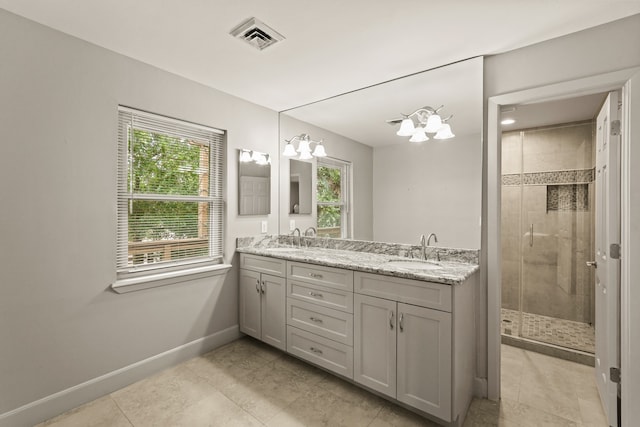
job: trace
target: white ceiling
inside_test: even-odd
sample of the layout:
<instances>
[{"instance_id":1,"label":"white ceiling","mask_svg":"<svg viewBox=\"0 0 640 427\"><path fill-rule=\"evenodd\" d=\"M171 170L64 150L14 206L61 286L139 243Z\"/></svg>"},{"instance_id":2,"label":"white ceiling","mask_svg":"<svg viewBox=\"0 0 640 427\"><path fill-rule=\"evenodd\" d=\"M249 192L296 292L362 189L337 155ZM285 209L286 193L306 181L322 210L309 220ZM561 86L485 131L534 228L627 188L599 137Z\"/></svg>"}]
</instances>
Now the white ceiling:
<instances>
[{"instance_id":1,"label":"white ceiling","mask_svg":"<svg viewBox=\"0 0 640 427\"><path fill-rule=\"evenodd\" d=\"M134 0L0 0L0 7L77 37L274 110L280 111L395 78L479 55L495 54L588 28L640 12L640 1L592 0L492 0L488 1L466 0L436 2L423 0L327 0L317 1L293 0ZM285 40L260 52L229 35L229 31L243 20L254 16L285 36Z\"/></svg>"},{"instance_id":2,"label":"white ceiling","mask_svg":"<svg viewBox=\"0 0 640 427\"><path fill-rule=\"evenodd\" d=\"M503 131L526 129L557 124L568 123L594 119L602 106L606 97L607 93L599 93L589 95L566 99L507 107L503 108L502 119L508 118L515 119L515 124L503 126Z\"/></svg>"}]
</instances>

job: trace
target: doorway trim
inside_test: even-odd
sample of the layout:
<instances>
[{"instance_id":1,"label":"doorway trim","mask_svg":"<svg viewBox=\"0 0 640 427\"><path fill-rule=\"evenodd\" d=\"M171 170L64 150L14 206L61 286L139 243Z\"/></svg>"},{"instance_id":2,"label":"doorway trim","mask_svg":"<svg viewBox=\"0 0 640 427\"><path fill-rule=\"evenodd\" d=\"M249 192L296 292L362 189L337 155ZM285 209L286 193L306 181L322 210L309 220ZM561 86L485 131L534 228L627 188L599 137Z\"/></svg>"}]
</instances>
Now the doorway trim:
<instances>
[{"instance_id":1,"label":"doorway trim","mask_svg":"<svg viewBox=\"0 0 640 427\"><path fill-rule=\"evenodd\" d=\"M486 172L487 194L487 239L486 250L487 310L487 395L489 399L496 400L500 399L500 352L501 336L500 332L501 286L501 140L500 114L502 106L539 102L570 98L602 92L621 89L634 74L640 72L640 66L622 70L525 90L489 97L487 103L487 163ZM623 167L621 173L622 188L627 187L630 180L629 169ZM629 126L624 125L622 145L629 144L631 136ZM621 285L621 294L629 285L630 278L623 275ZM623 211L622 216L627 218L629 213ZM624 194L621 208L625 209ZM625 226L623 222L622 234L625 234ZM622 322L623 328L626 323L624 318ZM625 316L624 308L620 316ZM623 271L625 261L623 257Z\"/></svg>"}]
</instances>

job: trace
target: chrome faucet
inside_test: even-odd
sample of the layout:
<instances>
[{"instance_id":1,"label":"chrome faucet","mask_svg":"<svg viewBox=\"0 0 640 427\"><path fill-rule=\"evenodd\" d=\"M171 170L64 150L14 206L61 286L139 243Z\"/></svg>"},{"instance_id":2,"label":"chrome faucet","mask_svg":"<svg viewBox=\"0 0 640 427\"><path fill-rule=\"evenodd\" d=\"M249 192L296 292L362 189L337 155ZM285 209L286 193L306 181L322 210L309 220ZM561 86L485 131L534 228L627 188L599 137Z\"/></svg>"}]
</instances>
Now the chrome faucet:
<instances>
[{"instance_id":1,"label":"chrome faucet","mask_svg":"<svg viewBox=\"0 0 640 427\"><path fill-rule=\"evenodd\" d=\"M439 243L437 237L435 233L430 233L426 239L425 240L425 236L423 233L420 237L421 253L421 259L427 261L426 248L427 247L431 245L431 239L434 238L435 243ZM436 251L436 253L438 257L438 262L439 260L439 255Z\"/></svg>"},{"instance_id":2,"label":"chrome faucet","mask_svg":"<svg viewBox=\"0 0 640 427\"><path fill-rule=\"evenodd\" d=\"M422 260L426 260L426 247L425 242L426 242L424 233L420 236L421 254L421 258Z\"/></svg>"},{"instance_id":3,"label":"chrome faucet","mask_svg":"<svg viewBox=\"0 0 640 427\"><path fill-rule=\"evenodd\" d=\"M304 236L308 236L313 237L317 236L317 231L315 227L311 226L307 228L304 233ZM309 234L310 233L312 234Z\"/></svg>"},{"instance_id":4,"label":"chrome faucet","mask_svg":"<svg viewBox=\"0 0 640 427\"><path fill-rule=\"evenodd\" d=\"M301 242L301 232L299 228L295 228L292 232L291 234L294 238L293 242L294 241L295 243L295 235L297 231L297 236L298 238L297 243L297 247L300 248Z\"/></svg>"}]
</instances>

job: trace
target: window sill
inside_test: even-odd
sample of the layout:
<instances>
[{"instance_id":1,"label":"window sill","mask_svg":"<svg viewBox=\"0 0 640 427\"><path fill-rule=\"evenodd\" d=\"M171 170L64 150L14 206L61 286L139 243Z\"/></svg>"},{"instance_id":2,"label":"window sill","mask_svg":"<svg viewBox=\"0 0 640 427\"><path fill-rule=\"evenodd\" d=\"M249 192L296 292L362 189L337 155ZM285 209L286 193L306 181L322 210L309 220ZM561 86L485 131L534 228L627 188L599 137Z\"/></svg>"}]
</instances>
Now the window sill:
<instances>
[{"instance_id":1,"label":"window sill","mask_svg":"<svg viewBox=\"0 0 640 427\"><path fill-rule=\"evenodd\" d=\"M152 274L138 277L117 280L110 286L114 291L120 294L173 284L218 275L224 275L229 271L232 266L228 264L216 264L212 265L204 266L168 272Z\"/></svg>"}]
</instances>

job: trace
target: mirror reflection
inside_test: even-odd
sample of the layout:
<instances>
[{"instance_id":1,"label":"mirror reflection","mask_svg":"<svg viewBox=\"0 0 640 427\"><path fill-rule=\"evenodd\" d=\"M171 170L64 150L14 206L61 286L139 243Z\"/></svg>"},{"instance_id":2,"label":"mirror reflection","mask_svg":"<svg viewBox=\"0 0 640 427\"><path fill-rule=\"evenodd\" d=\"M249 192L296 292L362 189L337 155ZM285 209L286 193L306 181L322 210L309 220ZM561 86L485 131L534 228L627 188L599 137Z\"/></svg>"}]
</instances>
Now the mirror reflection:
<instances>
[{"instance_id":1,"label":"mirror reflection","mask_svg":"<svg viewBox=\"0 0 640 427\"><path fill-rule=\"evenodd\" d=\"M239 215L266 215L270 214L270 185L271 163L269 154L246 149L241 149L239 152L238 185Z\"/></svg>"},{"instance_id":2,"label":"mirror reflection","mask_svg":"<svg viewBox=\"0 0 640 427\"><path fill-rule=\"evenodd\" d=\"M289 211L290 214L312 214L312 164L308 162L298 160L290 159L289 188L289 198L290 196Z\"/></svg>"},{"instance_id":3,"label":"mirror reflection","mask_svg":"<svg viewBox=\"0 0 640 427\"><path fill-rule=\"evenodd\" d=\"M475 58L402 78L283 112L280 116L280 154L285 149L285 137L306 132L321 140L331 158L313 159L313 197L317 197L317 164L331 159L350 164L348 194L340 224L342 237L364 240L417 244L421 234L437 233L440 246L476 249L480 247L481 188L482 182L482 58ZM313 200L310 218L293 218L289 206L280 205L280 233L287 234L292 226L322 228L320 215L324 210L321 200ZM402 120L420 109L423 116L414 119L414 131L424 129L422 134L414 138L397 135ZM454 137L441 138L447 134L426 128L430 117L442 106L440 119L454 131ZM288 197L290 191L288 171L280 171L281 192Z\"/></svg>"}]
</instances>

